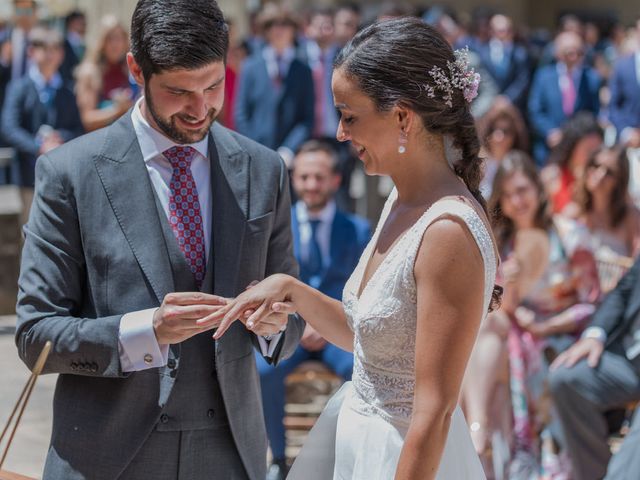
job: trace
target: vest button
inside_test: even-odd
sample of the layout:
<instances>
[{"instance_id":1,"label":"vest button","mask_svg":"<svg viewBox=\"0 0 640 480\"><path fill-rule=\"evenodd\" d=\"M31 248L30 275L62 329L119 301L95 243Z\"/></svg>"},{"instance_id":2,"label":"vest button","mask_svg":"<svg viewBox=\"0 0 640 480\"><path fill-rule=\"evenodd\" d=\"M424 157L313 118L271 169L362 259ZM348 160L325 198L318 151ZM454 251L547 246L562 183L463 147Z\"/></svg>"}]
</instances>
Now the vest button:
<instances>
[{"instance_id":1,"label":"vest button","mask_svg":"<svg viewBox=\"0 0 640 480\"><path fill-rule=\"evenodd\" d=\"M215 411L213 409L209 409L207 412L207 415L209 418L213 418L215 415Z\"/></svg>"},{"instance_id":2,"label":"vest button","mask_svg":"<svg viewBox=\"0 0 640 480\"><path fill-rule=\"evenodd\" d=\"M168 423L169 419L168 415L166 414L162 414L160 417L160 422L164 424Z\"/></svg>"}]
</instances>

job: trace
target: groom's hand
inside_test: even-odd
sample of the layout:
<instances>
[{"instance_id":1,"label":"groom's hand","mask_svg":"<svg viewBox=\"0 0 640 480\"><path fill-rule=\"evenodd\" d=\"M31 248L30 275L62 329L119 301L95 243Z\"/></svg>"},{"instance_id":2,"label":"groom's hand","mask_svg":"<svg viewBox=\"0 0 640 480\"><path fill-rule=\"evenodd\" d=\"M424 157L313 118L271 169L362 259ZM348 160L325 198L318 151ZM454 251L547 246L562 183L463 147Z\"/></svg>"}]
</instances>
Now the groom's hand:
<instances>
[{"instance_id":1,"label":"groom's hand","mask_svg":"<svg viewBox=\"0 0 640 480\"><path fill-rule=\"evenodd\" d=\"M257 335L264 336L273 335L283 331L288 323L289 315L297 313L292 303L288 302L278 302L273 305L271 310L267 312L258 319L254 316L255 310L246 310L240 319L248 329Z\"/></svg>"},{"instance_id":2,"label":"groom's hand","mask_svg":"<svg viewBox=\"0 0 640 480\"><path fill-rule=\"evenodd\" d=\"M227 303L226 298L200 292L174 292L165 296L161 306L155 312L153 318L153 325L158 344L173 344L181 342L197 334L217 326L218 321L214 324L206 321L207 317L215 313Z\"/></svg>"}]
</instances>

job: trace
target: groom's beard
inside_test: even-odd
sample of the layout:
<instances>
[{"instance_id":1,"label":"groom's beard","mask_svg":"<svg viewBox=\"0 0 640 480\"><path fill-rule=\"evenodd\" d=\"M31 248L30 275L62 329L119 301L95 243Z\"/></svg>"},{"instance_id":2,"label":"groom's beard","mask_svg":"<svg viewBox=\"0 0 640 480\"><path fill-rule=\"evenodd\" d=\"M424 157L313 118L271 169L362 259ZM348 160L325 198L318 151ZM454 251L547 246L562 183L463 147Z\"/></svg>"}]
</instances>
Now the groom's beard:
<instances>
[{"instance_id":1,"label":"groom's beard","mask_svg":"<svg viewBox=\"0 0 640 480\"><path fill-rule=\"evenodd\" d=\"M178 144L191 144L196 143L204 139L208 134L212 124L216 118L218 113L213 107L208 111L206 116L207 120L202 128L196 131L183 129L176 125L176 117L180 116L181 118L192 119L190 116L179 113L173 115L168 119L162 118L156 109L147 84L145 84L145 100L148 111L161 131L169 138Z\"/></svg>"}]
</instances>

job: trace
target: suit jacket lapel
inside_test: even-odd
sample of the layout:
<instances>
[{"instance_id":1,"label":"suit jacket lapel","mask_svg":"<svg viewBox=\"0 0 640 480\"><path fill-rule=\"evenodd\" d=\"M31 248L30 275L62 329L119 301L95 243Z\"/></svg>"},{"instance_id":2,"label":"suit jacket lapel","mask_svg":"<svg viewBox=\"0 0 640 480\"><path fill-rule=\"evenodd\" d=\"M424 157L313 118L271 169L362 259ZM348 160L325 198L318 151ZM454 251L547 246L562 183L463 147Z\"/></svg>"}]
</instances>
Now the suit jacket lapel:
<instances>
[{"instance_id":1,"label":"suit jacket lapel","mask_svg":"<svg viewBox=\"0 0 640 480\"><path fill-rule=\"evenodd\" d=\"M209 258L208 272L213 273L211 288L217 295L232 296L237 294L236 285L241 251L249 209L249 179L248 170L250 159L227 130L215 123L209 138L209 154L211 162L212 196L212 242L213 254ZM212 258L214 263L211 269Z\"/></svg>"},{"instance_id":2,"label":"suit jacket lapel","mask_svg":"<svg viewBox=\"0 0 640 480\"><path fill-rule=\"evenodd\" d=\"M106 138L100 155L94 159L96 168L106 194L120 226L139 265L160 303L166 294L175 290L169 257L155 201L155 193L148 174L131 120L130 111L108 128Z\"/></svg>"}]
</instances>

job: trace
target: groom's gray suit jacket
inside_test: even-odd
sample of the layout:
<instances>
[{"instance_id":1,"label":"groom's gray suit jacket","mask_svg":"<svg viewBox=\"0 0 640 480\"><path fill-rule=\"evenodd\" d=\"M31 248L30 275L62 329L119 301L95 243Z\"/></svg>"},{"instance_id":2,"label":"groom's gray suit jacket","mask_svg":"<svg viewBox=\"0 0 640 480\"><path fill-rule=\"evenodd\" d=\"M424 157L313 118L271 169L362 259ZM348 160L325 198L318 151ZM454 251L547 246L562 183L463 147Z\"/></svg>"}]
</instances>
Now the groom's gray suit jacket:
<instances>
[{"instance_id":1,"label":"groom's gray suit jacket","mask_svg":"<svg viewBox=\"0 0 640 480\"><path fill-rule=\"evenodd\" d=\"M219 393L237 449L250 479L265 478L266 438L253 350L257 339L238 322L214 345L210 332L193 344L188 356L185 343L171 346L168 366L128 374L121 371L118 337L120 320L125 313L159 306L167 293L192 287L183 273L189 271L155 197L129 113L109 127L74 140L40 158L37 163L35 199L27 226L19 286L16 341L21 358L31 369L47 339L54 343L44 373L59 373L54 400L53 430L44 478L69 479L115 479L124 470L151 432L167 421L167 409L172 405L180 429L180 415L208 413L190 427L186 417L182 428L205 428L208 417L224 418L225 412L199 411L207 406L194 404L202 398L216 402L212 390ZM209 134L213 215L209 261L202 290L228 297L237 295L251 282L277 272L297 274L290 231L290 203L286 168L276 153L216 124ZM272 361L289 356L298 344L304 324L298 317L292 317ZM205 373L209 374L194 378L193 370ZM196 363L182 365L190 357Z\"/></svg>"}]
</instances>

